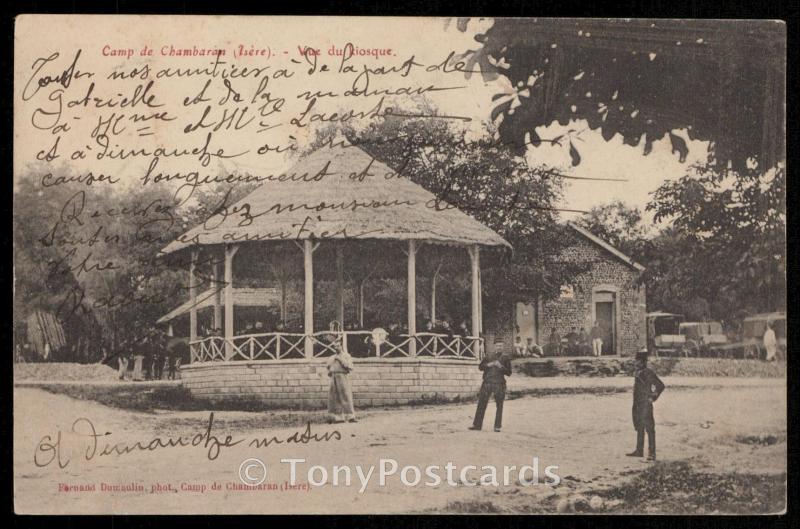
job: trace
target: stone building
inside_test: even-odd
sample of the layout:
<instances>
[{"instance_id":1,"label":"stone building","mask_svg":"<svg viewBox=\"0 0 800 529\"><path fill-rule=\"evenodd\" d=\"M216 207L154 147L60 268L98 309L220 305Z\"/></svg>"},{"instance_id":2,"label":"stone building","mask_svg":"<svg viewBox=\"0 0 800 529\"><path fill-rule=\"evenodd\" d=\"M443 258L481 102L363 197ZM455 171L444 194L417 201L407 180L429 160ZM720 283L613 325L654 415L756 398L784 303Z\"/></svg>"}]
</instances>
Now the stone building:
<instances>
[{"instance_id":1,"label":"stone building","mask_svg":"<svg viewBox=\"0 0 800 529\"><path fill-rule=\"evenodd\" d=\"M518 335L524 344L531 337L536 344L545 345L553 328L563 338L574 329L584 329L588 332L596 320L606 334L603 349L603 355L631 355L646 342L645 314L646 310L646 297L645 286L638 281L644 267L582 227L568 223L573 240L562 253L561 259L565 261L580 262L588 265L588 270L575 278L572 284L562 286L560 296L556 299L543 301L534 295L527 297L522 293L520 299L507 303L508 317L492 319L501 322L509 322L486 329L486 346L488 351L503 349L509 351Z\"/></svg>"}]
</instances>

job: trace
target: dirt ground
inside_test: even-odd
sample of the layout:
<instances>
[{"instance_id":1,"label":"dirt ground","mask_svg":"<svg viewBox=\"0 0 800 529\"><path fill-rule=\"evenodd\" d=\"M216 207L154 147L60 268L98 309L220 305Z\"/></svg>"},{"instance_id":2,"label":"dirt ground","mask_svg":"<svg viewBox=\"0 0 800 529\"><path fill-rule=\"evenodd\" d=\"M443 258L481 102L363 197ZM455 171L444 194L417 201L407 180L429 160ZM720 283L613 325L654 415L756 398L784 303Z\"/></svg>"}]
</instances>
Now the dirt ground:
<instances>
[{"instance_id":1,"label":"dirt ground","mask_svg":"<svg viewBox=\"0 0 800 529\"><path fill-rule=\"evenodd\" d=\"M85 459L92 437L71 432L76 419L89 419L97 433L98 451L107 444L148 445L152 440L206 435L209 411L129 411L28 387L14 387L14 468L15 504L17 513L324 513L491 512L508 513L577 511L604 512L773 512L782 510L786 475L786 381L779 379L750 379L747 384L717 382L706 387L673 385L665 378L668 388L656 405L659 462L654 465L625 456L636 441L630 418L630 393L588 393L523 396L506 402L502 434L491 431L495 405L490 403L483 432L467 431L475 409L472 403L367 411L356 424L321 424L321 414L307 411L311 432L324 442L301 437L305 428L273 419L288 415L280 412L216 411L212 434L222 442L228 434L240 444L221 448L215 460L208 460L207 435L198 446L170 447ZM462 482L458 472L467 465L496 465L502 482L502 466L532 465L534 456L539 460L540 484L524 487L512 472L510 485L475 484L483 471L469 471ZM240 467L247 458L259 458L269 469L265 490L241 490ZM326 468L330 482L334 465L351 467L351 485L308 486L308 469L316 464ZM402 484L399 473L407 464L422 467L422 483L411 487ZM396 460L399 469L381 487L378 480L382 458ZM280 461L287 458L306 459L297 465L299 488L284 487L291 466ZM442 483L431 487L424 467L437 464ZM363 493L356 467L376 469ZM556 487L544 483L546 466L555 466L560 482ZM103 491L103 484L134 485L135 491ZM262 447L248 446L252 439L275 438L279 441ZM447 484L446 463L455 465L454 486ZM94 491L64 491L64 486L94 485ZM79 420L76 430L87 434L88 422ZM62 469L54 458L56 443L60 449ZM319 468L311 479L321 480Z\"/></svg>"}]
</instances>

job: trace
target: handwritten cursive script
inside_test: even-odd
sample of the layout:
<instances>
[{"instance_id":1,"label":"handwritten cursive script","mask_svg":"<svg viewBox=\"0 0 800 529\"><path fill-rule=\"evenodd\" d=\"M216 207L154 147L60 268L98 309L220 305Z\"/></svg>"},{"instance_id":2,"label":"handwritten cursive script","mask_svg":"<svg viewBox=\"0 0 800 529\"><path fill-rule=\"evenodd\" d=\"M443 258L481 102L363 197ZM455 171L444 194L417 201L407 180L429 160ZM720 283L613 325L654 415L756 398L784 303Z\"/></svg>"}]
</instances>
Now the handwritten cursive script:
<instances>
[{"instance_id":1,"label":"handwritten cursive script","mask_svg":"<svg viewBox=\"0 0 800 529\"><path fill-rule=\"evenodd\" d=\"M36 467L47 467L55 463L60 469L66 468L74 461L66 455L75 451L82 453L82 459L88 462L105 457L120 457L136 453L152 453L166 449L189 448L202 448L208 461L217 459L223 449L239 446L246 446L254 448L265 448L271 445L289 443L302 444L338 441L343 437L337 429L321 433L312 432L311 422L306 423L306 428L284 436L270 435L248 438L230 435L218 436L213 433L214 421L214 413L210 412L205 429L187 435L158 437L131 442L115 441L111 431L99 431L90 419L82 417L75 420L66 435L60 430L53 434L44 435L37 443L33 459ZM67 439L76 444L67 447Z\"/></svg>"}]
</instances>

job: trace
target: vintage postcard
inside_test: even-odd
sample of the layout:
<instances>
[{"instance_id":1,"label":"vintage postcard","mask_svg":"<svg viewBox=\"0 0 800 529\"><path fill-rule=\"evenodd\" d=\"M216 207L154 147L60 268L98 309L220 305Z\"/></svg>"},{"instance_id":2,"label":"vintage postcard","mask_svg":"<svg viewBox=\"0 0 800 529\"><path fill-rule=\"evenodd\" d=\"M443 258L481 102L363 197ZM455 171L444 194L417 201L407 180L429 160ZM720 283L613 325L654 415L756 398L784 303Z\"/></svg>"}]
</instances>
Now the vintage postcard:
<instances>
[{"instance_id":1,"label":"vintage postcard","mask_svg":"<svg viewBox=\"0 0 800 529\"><path fill-rule=\"evenodd\" d=\"M250 514L298 513L558 514L772 514L785 512L787 495L785 78L786 34L782 21L605 19L20 15L15 21L13 178L14 314L13 482L15 511L24 514Z\"/></svg>"}]
</instances>

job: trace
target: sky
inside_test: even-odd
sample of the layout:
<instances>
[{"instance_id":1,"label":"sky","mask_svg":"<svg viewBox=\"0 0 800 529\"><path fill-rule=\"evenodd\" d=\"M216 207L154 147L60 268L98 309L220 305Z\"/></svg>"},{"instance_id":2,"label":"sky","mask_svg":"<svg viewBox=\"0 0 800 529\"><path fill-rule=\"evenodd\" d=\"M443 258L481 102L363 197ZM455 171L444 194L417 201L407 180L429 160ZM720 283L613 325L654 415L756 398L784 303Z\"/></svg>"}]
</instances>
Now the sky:
<instances>
[{"instance_id":1,"label":"sky","mask_svg":"<svg viewBox=\"0 0 800 529\"><path fill-rule=\"evenodd\" d=\"M690 141L684 131L674 132L688 142L689 154L685 162L680 164L677 154L671 153L671 144L667 137L653 144L653 150L647 156L643 155L643 141L636 147L624 145L619 134L606 143L598 131L587 130L581 137L584 141L575 143L583 161L575 168L571 164L567 147L554 146L543 144L536 148L530 147L526 159L530 165L543 164L561 168L565 174L585 178L605 178L619 181L568 180L561 207L567 209L588 210L595 206L619 200L627 205L641 209L647 219L653 220L644 210L652 192L664 181L679 178L686 175L692 165L706 160L708 152L708 142ZM542 138L554 137L570 128L581 130L582 123L573 123L562 127L557 124L536 130ZM579 213L562 213L563 218L572 218Z\"/></svg>"}]
</instances>

